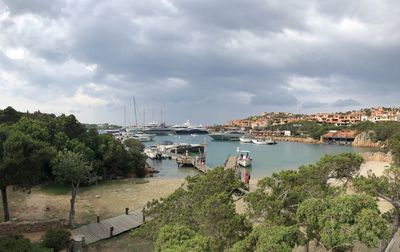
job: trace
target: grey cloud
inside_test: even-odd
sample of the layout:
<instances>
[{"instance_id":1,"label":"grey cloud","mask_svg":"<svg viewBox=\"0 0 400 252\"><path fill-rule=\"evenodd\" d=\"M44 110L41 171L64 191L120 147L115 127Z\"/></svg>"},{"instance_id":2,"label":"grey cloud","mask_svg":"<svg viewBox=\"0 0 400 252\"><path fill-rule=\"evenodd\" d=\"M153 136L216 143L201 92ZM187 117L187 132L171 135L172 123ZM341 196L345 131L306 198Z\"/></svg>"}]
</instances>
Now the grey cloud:
<instances>
[{"instance_id":1,"label":"grey cloud","mask_svg":"<svg viewBox=\"0 0 400 252\"><path fill-rule=\"evenodd\" d=\"M332 106L335 107L344 107L357 106L361 105L361 103L353 99L339 99L333 103Z\"/></svg>"},{"instance_id":2,"label":"grey cloud","mask_svg":"<svg viewBox=\"0 0 400 252\"><path fill-rule=\"evenodd\" d=\"M65 1L49 0L28 0L30 1L22 0L2 0L8 7L11 13L12 14L19 15L27 13L33 13L43 15L57 16L61 12L63 7L65 7Z\"/></svg>"},{"instance_id":3,"label":"grey cloud","mask_svg":"<svg viewBox=\"0 0 400 252\"><path fill-rule=\"evenodd\" d=\"M275 90L273 89L260 91L255 94L256 95L251 98L251 104L256 105L278 106L288 106L288 107L297 105L298 102L295 96L284 90L279 88Z\"/></svg>"},{"instance_id":4,"label":"grey cloud","mask_svg":"<svg viewBox=\"0 0 400 252\"><path fill-rule=\"evenodd\" d=\"M311 101L307 101L302 103L301 107L306 109L315 108L321 108L326 107L330 104L329 103L321 102Z\"/></svg>"},{"instance_id":5,"label":"grey cloud","mask_svg":"<svg viewBox=\"0 0 400 252\"><path fill-rule=\"evenodd\" d=\"M163 107L170 121L181 122L196 114L198 122L223 122L230 119L271 109L293 111L298 104L302 112L323 108L360 106L359 100L366 101L364 106L392 101L400 91L398 67L400 63L400 16L398 4L391 1L359 4L342 0L300 2L296 1L227 0L223 1L200 0L130 1L121 0L109 1L86 0L74 1L42 1L0 0L0 5L7 5L12 15L0 22L0 50L4 52L10 48L26 48L34 59L11 60L0 52L0 64L3 71L16 72L27 81L28 91L13 90L21 96L28 96L29 92L41 94L35 96L35 100L48 102L49 95L56 100L60 94L71 97L81 88L85 99L98 98L111 100L94 113L85 111L85 107L68 108L53 106L62 111L77 111L78 115L85 116L85 121L98 119L91 114L102 114L101 118L108 118L110 122L121 122L122 107L135 96L142 109L146 108L149 115L151 108ZM287 79L291 76L300 76L324 81L316 83L327 88L316 90L311 88L295 89L288 88ZM37 23L17 29L16 15L22 16L33 12ZM172 88L167 82L168 78L182 79L191 84L180 88ZM107 90L93 90L86 87L89 82L107 86ZM98 67L92 74L83 74L85 66L93 63ZM244 97L229 95L235 93L249 96L249 104L236 100ZM358 23L341 26L341 22L347 19ZM310 101L316 94L320 102ZM341 76L334 81L330 81L330 76ZM338 99L335 103L322 102L327 100ZM73 68L65 64L73 61ZM347 99L341 98L344 92Z\"/></svg>"}]
</instances>

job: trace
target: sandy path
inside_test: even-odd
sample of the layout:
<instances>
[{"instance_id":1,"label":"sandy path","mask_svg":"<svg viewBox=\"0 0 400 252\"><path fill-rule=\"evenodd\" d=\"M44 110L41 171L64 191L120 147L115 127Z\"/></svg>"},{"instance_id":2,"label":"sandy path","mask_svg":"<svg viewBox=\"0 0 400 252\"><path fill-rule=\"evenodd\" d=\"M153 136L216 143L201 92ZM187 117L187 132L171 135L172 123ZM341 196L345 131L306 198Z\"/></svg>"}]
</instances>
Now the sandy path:
<instances>
[{"instance_id":1,"label":"sandy path","mask_svg":"<svg viewBox=\"0 0 400 252\"><path fill-rule=\"evenodd\" d=\"M385 169L390 167L390 163L386 162L378 161L366 161L368 162L364 162L361 166L360 173L361 176L368 176L368 173L372 173L376 175L377 176L382 176Z\"/></svg>"}]
</instances>

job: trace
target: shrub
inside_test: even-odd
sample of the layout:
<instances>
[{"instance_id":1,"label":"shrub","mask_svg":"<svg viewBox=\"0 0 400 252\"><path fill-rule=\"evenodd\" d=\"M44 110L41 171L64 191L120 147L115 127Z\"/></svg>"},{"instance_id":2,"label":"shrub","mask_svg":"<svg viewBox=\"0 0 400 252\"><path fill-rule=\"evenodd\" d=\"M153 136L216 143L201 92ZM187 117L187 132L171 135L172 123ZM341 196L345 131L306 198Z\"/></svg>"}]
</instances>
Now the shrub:
<instances>
[{"instance_id":1,"label":"shrub","mask_svg":"<svg viewBox=\"0 0 400 252\"><path fill-rule=\"evenodd\" d=\"M60 251L60 250L69 248L71 244L71 235L70 231L62 228L55 228L53 229L49 229L46 233L43 238L43 245L48 248L52 248L55 251Z\"/></svg>"},{"instance_id":2,"label":"shrub","mask_svg":"<svg viewBox=\"0 0 400 252\"><path fill-rule=\"evenodd\" d=\"M44 252L48 251L47 249L43 248L42 248L36 244L32 244L29 239L27 239L20 235L9 235L11 236L0 237L0 252Z\"/></svg>"}]
</instances>

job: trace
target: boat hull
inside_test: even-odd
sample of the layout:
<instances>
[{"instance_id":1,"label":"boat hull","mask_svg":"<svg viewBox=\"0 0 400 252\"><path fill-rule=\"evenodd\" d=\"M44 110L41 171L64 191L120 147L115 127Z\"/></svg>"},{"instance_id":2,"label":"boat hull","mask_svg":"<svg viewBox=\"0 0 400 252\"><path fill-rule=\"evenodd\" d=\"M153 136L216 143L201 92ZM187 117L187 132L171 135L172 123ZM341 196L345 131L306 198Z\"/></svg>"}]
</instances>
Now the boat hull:
<instances>
[{"instance_id":1,"label":"boat hull","mask_svg":"<svg viewBox=\"0 0 400 252\"><path fill-rule=\"evenodd\" d=\"M243 167L247 167L251 165L251 160L247 159L243 159L245 160L238 160L238 164Z\"/></svg>"},{"instance_id":2,"label":"boat hull","mask_svg":"<svg viewBox=\"0 0 400 252\"><path fill-rule=\"evenodd\" d=\"M178 130L175 130L175 134L178 135L186 135L197 134L199 135L201 134L205 135L203 134L208 134L208 131L207 130L199 129L182 129Z\"/></svg>"},{"instance_id":3,"label":"boat hull","mask_svg":"<svg viewBox=\"0 0 400 252\"><path fill-rule=\"evenodd\" d=\"M241 143L250 143L253 141L251 140L253 139L242 137L239 139Z\"/></svg>"},{"instance_id":4,"label":"boat hull","mask_svg":"<svg viewBox=\"0 0 400 252\"><path fill-rule=\"evenodd\" d=\"M240 137L241 137L245 134L238 134L220 133L214 133L209 135L213 140L222 141L240 141Z\"/></svg>"},{"instance_id":5,"label":"boat hull","mask_svg":"<svg viewBox=\"0 0 400 252\"><path fill-rule=\"evenodd\" d=\"M267 145L267 142L265 141L254 139L253 138L252 143L259 145Z\"/></svg>"}]
</instances>

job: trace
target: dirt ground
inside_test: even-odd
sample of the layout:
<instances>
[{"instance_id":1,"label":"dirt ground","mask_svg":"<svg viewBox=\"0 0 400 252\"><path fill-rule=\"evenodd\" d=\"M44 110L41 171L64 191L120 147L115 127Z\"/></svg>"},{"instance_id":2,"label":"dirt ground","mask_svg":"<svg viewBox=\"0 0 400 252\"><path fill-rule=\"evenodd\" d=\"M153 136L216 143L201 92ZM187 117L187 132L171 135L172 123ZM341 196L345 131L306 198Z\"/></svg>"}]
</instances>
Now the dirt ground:
<instances>
[{"instance_id":1,"label":"dirt ground","mask_svg":"<svg viewBox=\"0 0 400 252\"><path fill-rule=\"evenodd\" d=\"M76 219L78 223L94 222L97 214L102 218L107 218L124 213L126 206L131 210L142 209L148 201L168 196L184 183L184 179L170 179L152 178L150 179L132 179L120 181L115 181L85 188L82 188L78 195L76 205ZM8 190L11 218L16 218L20 220L67 219L70 206L70 199L71 197L69 191L61 195L54 195L45 191L40 187L35 187L30 194L19 191L15 191L10 188Z\"/></svg>"}]
</instances>

